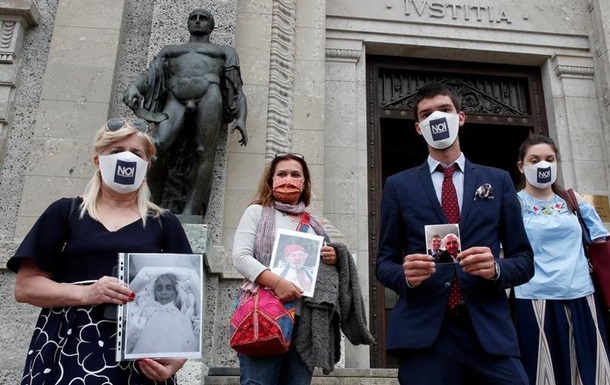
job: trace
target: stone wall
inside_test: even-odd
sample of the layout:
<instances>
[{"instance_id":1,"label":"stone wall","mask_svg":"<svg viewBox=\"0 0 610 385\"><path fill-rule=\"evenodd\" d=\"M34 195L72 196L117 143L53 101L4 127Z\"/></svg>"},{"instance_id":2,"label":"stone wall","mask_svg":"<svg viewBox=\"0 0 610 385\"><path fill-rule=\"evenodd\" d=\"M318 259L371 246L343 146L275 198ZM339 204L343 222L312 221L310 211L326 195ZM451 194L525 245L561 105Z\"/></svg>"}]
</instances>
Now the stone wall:
<instances>
[{"instance_id":1,"label":"stone wall","mask_svg":"<svg viewBox=\"0 0 610 385\"><path fill-rule=\"evenodd\" d=\"M0 241L3 247L0 256L0 263L4 266L21 239L47 205L58 197L78 195L93 173L91 141L94 133L110 116L133 116L120 100L125 87L145 69L152 56L165 44L183 42L188 38L186 23L189 12L196 7L208 8L216 17L216 27L211 41L232 45L234 39L236 1L217 1L61 0L56 2L39 2L41 23L26 34L23 53L19 52L15 60L24 63L21 87L17 88L17 101L14 111L16 118L7 142L0 182L0 205L4 208L0 214ZM39 309L28 305L15 304L12 293L14 274L0 268L0 289L2 293L0 345L4 363L0 371L1 383L16 383L21 373L27 347ZM209 211L206 221L210 226L205 234L192 229L188 230L194 245L209 239L216 245L221 237L227 136L225 131L217 153L214 189L212 196L213 210ZM201 362L191 361L180 373L182 383L200 383L203 374ZM208 280L208 314L217 314L218 277L212 274ZM204 328L204 344L208 362L212 361L211 347L216 318L206 317ZM227 292L235 293L234 281L229 281ZM2 122L2 89L0 85L0 125ZM0 40L0 76L2 76L2 45ZM234 355L227 360L234 362Z\"/></svg>"},{"instance_id":2,"label":"stone wall","mask_svg":"<svg viewBox=\"0 0 610 385\"><path fill-rule=\"evenodd\" d=\"M600 111L600 119L602 127L610 127L610 3L603 0L597 0L588 2L588 10L590 13L592 28L591 29L591 43L594 62L595 82L597 90L597 104ZM610 153L607 148L610 148L610 135L607 130L603 130L604 138L602 147L605 151L605 159L607 167L607 172L610 172ZM610 174L607 178L610 179Z\"/></svg>"},{"instance_id":3,"label":"stone wall","mask_svg":"<svg viewBox=\"0 0 610 385\"><path fill-rule=\"evenodd\" d=\"M30 140L33 135L34 125L42 87L41 79L47 64L47 57L50 45L57 4L56 0L36 1L39 16L38 25L30 27L23 35L23 49L16 53L16 59L20 62L22 67L19 79L19 85L15 90L15 104L13 114L13 118L8 127L3 127L2 136L6 136L7 141L3 146L3 151L0 156L0 241L13 241L18 212L30 148ZM11 3L4 0L2 3Z\"/></svg>"},{"instance_id":4,"label":"stone wall","mask_svg":"<svg viewBox=\"0 0 610 385\"><path fill-rule=\"evenodd\" d=\"M203 360L190 362L181 374L187 383L199 383L209 367L236 366L236 355L228 348L227 321L240 277L232 265L230 254L233 236L242 212L253 197L264 165L278 150L304 153L313 175L313 212L332 222L333 237L344 240L357 259L363 291L368 300L370 255L368 251L369 219L375 208L368 207L369 187L367 176L368 159L366 54L540 66L550 133L558 142L564 160L560 178L583 193L608 194L610 181L607 127L610 121L610 68L608 64L609 10L606 0L509 0L444 3L442 12L434 4L420 0L392 0L376 2L289 0L36 0L39 20L22 29L10 69L5 62L4 27L0 28L0 80L14 74L12 87L0 83L0 267L4 264L35 219L53 199L79 194L93 171L90 146L93 133L110 116L134 116L121 102L122 92L146 67L154 55L166 44L187 41L186 16L195 6L212 10L217 23L211 41L233 45L240 55L245 92L248 98L248 147L239 146L238 135L223 131L216 154L213 190L206 219L207 294ZM1 383L16 383L38 309L12 301L13 274L0 268L0 319ZM368 367L368 348L346 347L347 367ZM0 0L0 22L6 5L25 4L27 0ZM204 236L197 228L189 231L194 242Z\"/></svg>"},{"instance_id":5,"label":"stone wall","mask_svg":"<svg viewBox=\"0 0 610 385\"><path fill-rule=\"evenodd\" d=\"M9 256L13 254L17 244L13 240L14 233L28 159L39 100L42 89L41 79L46 68L57 4L55 0L31 2L23 1L0 1L0 20L6 20L15 16L15 10L27 4L33 7L32 15L37 15L27 29L20 31L19 45L15 46L12 69L7 68L7 63L0 63L0 70L5 78L8 73L14 75L14 104L7 120L2 122L2 137L4 142L0 154L0 265L0 323L2 327L0 331L0 359L3 363L0 369L0 384L16 384L21 376L27 347L39 309L26 305L15 303L13 293L15 275L3 269Z\"/></svg>"}]
</instances>

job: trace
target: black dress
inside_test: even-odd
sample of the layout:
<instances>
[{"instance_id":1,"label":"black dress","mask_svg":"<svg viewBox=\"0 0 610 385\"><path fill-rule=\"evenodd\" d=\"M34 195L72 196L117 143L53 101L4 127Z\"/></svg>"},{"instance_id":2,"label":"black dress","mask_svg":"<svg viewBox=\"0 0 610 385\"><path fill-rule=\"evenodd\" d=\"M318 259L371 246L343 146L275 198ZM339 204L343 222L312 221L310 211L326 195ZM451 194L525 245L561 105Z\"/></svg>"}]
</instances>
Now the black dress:
<instances>
[{"instance_id":1,"label":"black dress","mask_svg":"<svg viewBox=\"0 0 610 385\"><path fill-rule=\"evenodd\" d=\"M37 221L7 264L10 270L17 272L23 258L31 258L40 269L50 272L53 281L71 283L89 283L111 273L117 262L119 252L159 253L193 253L181 224L173 214L167 212L158 218L148 217L145 228L141 219L113 232L108 230L99 222L92 219L86 214L83 219L78 219L78 210L71 211L71 198L62 198L49 206ZM110 384L114 385L157 384L140 373L135 361L115 361L116 322L104 318L104 305L42 308L27 355L22 384L42 385L59 384L83 385ZM170 378L164 384L175 384L175 378Z\"/></svg>"}]
</instances>

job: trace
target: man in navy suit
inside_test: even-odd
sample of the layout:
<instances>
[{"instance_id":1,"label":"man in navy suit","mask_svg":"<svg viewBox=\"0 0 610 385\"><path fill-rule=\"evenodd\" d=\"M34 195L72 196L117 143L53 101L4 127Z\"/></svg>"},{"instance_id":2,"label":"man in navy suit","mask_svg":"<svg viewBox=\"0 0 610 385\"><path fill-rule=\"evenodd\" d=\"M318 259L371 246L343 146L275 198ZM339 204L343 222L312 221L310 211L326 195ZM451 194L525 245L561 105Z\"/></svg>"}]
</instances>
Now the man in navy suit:
<instances>
[{"instance_id":1,"label":"man in navy suit","mask_svg":"<svg viewBox=\"0 0 610 385\"><path fill-rule=\"evenodd\" d=\"M506 289L527 282L534 274L533 253L523 226L518 199L511 178L506 171L471 163L462 154L457 133L466 120L458 99L448 87L440 83L429 83L420 89L413 100L417 131L428 143L429 157L423 164L389 177L385 182L381 210L380 240L375 272L379 282L397 293L399 298L389 319L387 334L387 352L399 357L399 381L401 385L529 384L520 359L516 332L511 320ZM449 223L447 211L441 206L444 174L442 169L456 164L458 169L451 176L457 200L451 216L457 213L462 249L455 264L436 264L427 253L424 225ZM490 194L477 194L479 186L490 185Z\"/></svg>"},{"instance_id":2,"label":"man in navy suit","mask_svg":"<svg viewBox=\"0 0 610 385\"><path fill-rule=\"evenodd\" d=\"M441 252L440 245L441 247L442 240L441 236L438 234L434 234L430 239L430 247L427 252L428 254L432 256L436 259L438 253Z\"/></svg>"}]
</instances>

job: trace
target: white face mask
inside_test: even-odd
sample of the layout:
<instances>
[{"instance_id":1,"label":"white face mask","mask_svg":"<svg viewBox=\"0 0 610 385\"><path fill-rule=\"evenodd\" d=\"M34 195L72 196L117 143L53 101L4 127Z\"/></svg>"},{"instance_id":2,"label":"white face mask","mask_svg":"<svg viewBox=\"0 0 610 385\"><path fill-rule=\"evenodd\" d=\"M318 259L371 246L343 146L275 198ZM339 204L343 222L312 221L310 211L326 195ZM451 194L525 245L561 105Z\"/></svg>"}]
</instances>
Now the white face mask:
<instances>
[{"instance_id":1,"label":"white face mask","mask_svg":"<svg viewBox=\"0 0 610 385\"><path fill-rule=\"evenodd\" d=\"M454 143L458 135L459 125L459 114L445 113L446 112L435 111L419 124L421 132L428 145L439 150L448 148Z\"/></svg>"},{"instance_id":2,"label":"white face mask","mask_svg":"<svg viewBox=\"0 0 610 385\"><path fill-rule=\"evenodd\" d=\"M148 166L148 162L129 151L108 155L99 155L99 165L103 182L111 189L119 193L127 193L135 191L141 186L147 171Z\"/></svg>"},{"instance_id":3,"label":"white face mask","mask_svg":"<svg viewBox=\"0 0 610 385\"><path fill-rule=\"evenodd\" d=\"M556 162L551 163L546 161L541 161L536 164L532 165L523 165L524 173L525 177L528 183L535 187L540 188L545 188L551 185L556 181L557 171L557 166Z\"/></svg>"}]
</instances>

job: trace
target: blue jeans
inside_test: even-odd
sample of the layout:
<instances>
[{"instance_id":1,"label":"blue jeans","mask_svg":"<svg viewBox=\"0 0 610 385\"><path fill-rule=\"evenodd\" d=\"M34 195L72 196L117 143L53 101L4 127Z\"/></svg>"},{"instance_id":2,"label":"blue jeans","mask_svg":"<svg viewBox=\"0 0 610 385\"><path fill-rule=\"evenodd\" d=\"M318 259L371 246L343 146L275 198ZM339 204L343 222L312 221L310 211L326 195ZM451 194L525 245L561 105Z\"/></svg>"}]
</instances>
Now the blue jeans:
<instances>
[{"instance_id":1,"label":"blue jeans","mask_svg":"<svg viewBox=\"0 0 610 385\"><path fill-rule=\"evenodd\" d=\"M250 356L239 354L240 368L240 385L281 385L285 384L296 385L311 385L312 373L308 370L306 365L292 345L290 350L283 354L271 356Z\"/></svg>"}]
</instances>

